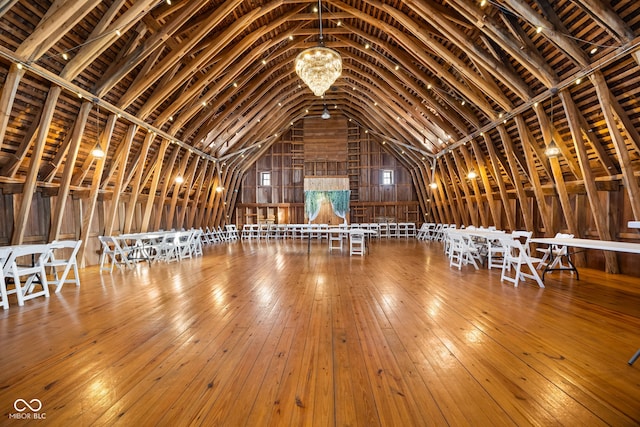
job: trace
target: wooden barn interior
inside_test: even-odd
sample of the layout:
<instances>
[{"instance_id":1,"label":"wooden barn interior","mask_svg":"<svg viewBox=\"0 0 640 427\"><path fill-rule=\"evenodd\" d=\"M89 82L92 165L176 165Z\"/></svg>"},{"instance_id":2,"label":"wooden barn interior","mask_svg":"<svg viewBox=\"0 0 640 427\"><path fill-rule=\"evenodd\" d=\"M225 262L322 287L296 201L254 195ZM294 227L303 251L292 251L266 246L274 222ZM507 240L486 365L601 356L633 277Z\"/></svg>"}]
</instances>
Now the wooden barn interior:
<instances>
[{"instance_id":1,"label":"wooden barn interior","mask_svg":"<svg viewBox=\"0 0 640 427\"><path fill-rule=\"evenodd\" d=\"M637 425L640 421L640 364L627 363L640 346L640 61L640 1L629 0L1 0L0 11L0 260L2 248L78 241L76 282L19 305L15 295L3 295L9 306L0 311L0 414L11 422L45 420L52 425L389 425ZM283 226L310 223L305 208L305 181L339 179L349 192L349 209L344 220L323 209L312 222L331 225L401 223L529 231L537 239L568 233L579 239L628 244L629 250L576 249L572 259L579 272L555 271L544 278L544 288L529 280L515 285L502 280L500 269L449 266L445 242L427 239L366 237L368 252L363 257L330 250L321 238L211 240L199 255L174 263L148 261L106 271L100 267L104 249L99 237L172 230L242 230L251 225ZM315 95L295 71L299 53L320 46L340 54L342 74L320 95Z\"/></svg>"}]
</instances>

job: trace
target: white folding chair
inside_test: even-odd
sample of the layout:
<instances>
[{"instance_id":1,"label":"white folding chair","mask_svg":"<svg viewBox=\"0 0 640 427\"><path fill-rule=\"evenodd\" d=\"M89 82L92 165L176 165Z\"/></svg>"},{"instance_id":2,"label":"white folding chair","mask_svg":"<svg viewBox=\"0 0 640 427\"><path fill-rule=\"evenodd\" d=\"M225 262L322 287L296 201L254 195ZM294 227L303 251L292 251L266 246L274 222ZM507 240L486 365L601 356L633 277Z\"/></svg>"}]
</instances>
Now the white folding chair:
<instances>
[{"instance_id":1,"label":"white folding chair","mask_svg":"<svg viewBox=\"0 0 640 427\"><path fill-rule=\"evenodd\" d=\"M7 295L16 293L19 306L24 305L24 301L32 299L41 296L49 297L49 291L46 272L44 265L45 259L49 257L50 250L48 245L44 244L38 244L34 245L27 245L13 246L10 254L3 268L5 278L9 278L13 279L13 289L7 289ZM35 291L38 286L42 289ZM23 257L27 257L27 261L24 260Z\"/></svg>"},{"instance_id":2,"label":"white folding chair","mask_svg":"<svg viewBox=\"0 0 640 427\"><path fill-rule=\"evenodd\" d=\"M365 234L363 230L359 229L352 229L349 231L350 241L350 256L354 255L358 255L363 256L365 253Z\"/></svg>"},{"instance_id":3,"label":"white folding chair","mask_svg":"<svg viewBox=\"0 0 640 427\"><path fill-rule=\"evenodd\" d=\"M463 265L472 264L477 271L479 268L476 261L479 255L479 251L468 237L457 233L448 233L449 245L450 266L455 266L460 270Z\"/></svg>"},{"instance_id":4,"label":"white folding chair","mask_svg":"<svg viewBox=\"0 0 640 427\"><path fill-rule=\"evenodd\" d=\"M340 228L336 229L329 230L329 252L336 250L342 251L343 247L343 235Z\"/></svg>"},{"instance_id":5,"label":"white folding chair","mask_svg":"<svg viewBox=\"0 0 640 427\"><path fill-rule=\"evenodd\" d=\"M97 236L102 246L102 253L100 257L100 271L105 270L113 271L114 265L121 269L123 264L131 268L134 266L128 258L128 254L119 244L116 239L110 236ZM111 265L108 268L104 266L106 260Z\"/></svg>"},{"instance_id":6,"label":"white folding chair","mask_svg":"<svg viewBox=\"0 0 640 427\"><path fill-rule=\"evenodd\" d=\"M53 274L54 280L49 282L56 285L55 293L59 293L65 283L75 283L76 287L80 287L80 280L76 257L82 242L73 240L67 240L63 241L54 241L48 245L51 250L48 258L44 263L45 268L50 268ZM67 278L72 268L74 278ZM63 270L60 275L59 270Z\"/></svg>"},{"instance_id":7,"label":"white folding chair","mask_svg":"<svg viewBox=\"0 0 640 427\"><path fill-rule=\"evenodd\" d=\"M506 237L500 237L500 242L505 249L501 277L501 281L508 281L513 283L516 288L518 285L519 281L523 281L528 278L534 280L543 289L544 285L538 274L534 264L540 261L540 259L531 257L522 242L508 236ZM523 267L527 268L529 272L523 271Z\"/></svg>"},{"instance_id":8,"label":"white folding chair","mask_svg":"<svg viewBox=\"0 0 640 427\"><path fill-rule=\"evenodd\" d=\"M562 262L563 257L568 257L568 247L559 245L551 245L546 248L537 248L536 250L542 253L543 255L538 266L539 269L547 265L551 259L551 263L548 267L548 271L555 268L562 269L570 269L569 265L565 266ZM557 233L554 238L573 238L574 234ZM574 274L573 270L571 270L571 274Z\"/></svg>"},{"instance_id":9,"label":"white folding chair","mask_svg":"<svg viewBox=\"0 0 640 427\"><path fill-rule=\"evenodd\" d=\"M9 308L8 296L5 277L4 272L4 266L9 258L12 251L12 247L0 247L0 306L5 310Z\"/></svg>"}]
</instances>

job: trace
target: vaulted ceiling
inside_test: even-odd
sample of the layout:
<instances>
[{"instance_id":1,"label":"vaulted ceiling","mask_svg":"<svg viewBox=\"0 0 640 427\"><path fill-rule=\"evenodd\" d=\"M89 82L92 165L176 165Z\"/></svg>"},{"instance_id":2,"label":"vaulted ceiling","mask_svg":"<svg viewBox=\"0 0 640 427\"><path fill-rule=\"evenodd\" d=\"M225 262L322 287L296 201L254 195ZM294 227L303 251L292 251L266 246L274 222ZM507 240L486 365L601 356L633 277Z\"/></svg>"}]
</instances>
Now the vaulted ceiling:
<instances>
[{"instance_id":1,"label":"vaulted ceiling","mask_svg":"<svg viewBox=\"0 0 640 427\"><path fill-rule=\"evenodd\" d=\"M61 179L74 130L82 135L73 171L73 185L90 184L93 177L91 149L98 143L97 132L103 134L101 145L108 147L101 188L112 187L118 162L125 158L129 172L141 156L150 165L158 155L174 162L188 152L211 161L245 170L273 142L304 117L319 116L325 104L333 115L343 115L356 122L411 169L418 169L427 181L437 164L470 143L476 156L500 160L495 170L502 174L512 153L523 176L538 175L543 182L552 181L552 172L542 153L553 137L564 153L559 162L563 174L575 179L583 178L571 140L581 133L588 142L587 156L596 177L620 174L625 159L618 157L603 108L612 109L625 146L629 165L638 170L640 109L636 99L640 91L640 8L636 0L444 0L428 1L329 0L321 2L325 45L338 51L343 59L343 74L323 98L315 97L294 72L294 59L301 50L319 44L318 2L290 0L261 1L253 0L11 0L0 2L0 77L4 83L0 105L1 175L6 180L28 175L30 157L40 159L37 180L54 183ZM35 142L41 125L50 121L41 147ZM528 152L522 145L533 147L533 162L527 167ZM488 178L488 185L498 185L493 175ZM124 150L136 154L122 158Z\"/></svg>"}]
</instances>

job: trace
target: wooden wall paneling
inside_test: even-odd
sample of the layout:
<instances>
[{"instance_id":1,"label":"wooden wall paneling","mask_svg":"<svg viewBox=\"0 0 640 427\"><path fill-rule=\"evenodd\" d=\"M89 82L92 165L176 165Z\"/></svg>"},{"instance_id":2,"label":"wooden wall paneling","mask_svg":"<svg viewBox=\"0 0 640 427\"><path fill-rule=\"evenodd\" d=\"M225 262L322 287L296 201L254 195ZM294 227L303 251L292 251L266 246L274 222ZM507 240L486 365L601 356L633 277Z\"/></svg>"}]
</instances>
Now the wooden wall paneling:
<instances>
[{"instance_id":1,"label":"wooden wall paneling","mask_svg":"<svg viewBox=\"0 0 640 427\"><path fill-rule=\"evenodd\" d=\"M195 226L196 215L199 210L198 206L199 206L201 195L206 192L206 187L204 184L204 180L208 170L212 164L211 160L205 159L204 164L200 169L199 173L198 182L193 197L192 208L189 213L187 223L187 228L191 228Z\"/></svg>"},{"instance_id":2,"label":"wooden wall paneling","mask_svg":"<svg viewBox=\"0 0 640 427\"><path fill-rule=\"evenodd\" d=\"M92 181L86 205L86 209L82 212L82 226L80 234L81 246L78 255L78 259L82 266L86 265L87 261L85 257L91 230L91 228L96 207L102 174L107 157L103 156L95 161L96 166L92 176ZM118 116L111 114L108 119L101 139L101 145L106 154L109 150L109 146L111 142L114 126Z\"/></svg>"},{"instance_id":3,"label":"wooden wall paneling","mask_svg":"<svg viewBox=\"0 0 640 427\"><path fill-rule=\"evenodd\" d=\"M474 206L473 196L467 183L468 177L466 176L468 172L468 167L464 165L456 151L454 149L451 153L455 164L455 170L458 170L457 175L464 194L464 198L466 201L470 221L468 224L479 226L481 225L478 220L478 211L481 210L481 203L476 204L478 206Z\"/></svg>"},{"instance_id":4,"label":"wooden wall paneling","mask_svg":"<svg viewBox=\"0 0 640 427\"><path fill-rule=\"evenodd\" d=\"M149 223L150 223L152 207L156 201L156 192L163 170L163 163L166 150L169 144L169 140L163 138L160 145L156 161L154 167L154 171L152 181L150 185L148 196L145 204L143 216L140 229L141 232L147 232L149 229ZM162 212L162 207L164 203L163 199L157 199L157 212Z\"/></svg>"},{"instance_id":5,"label":"wooden wall paneling","mask_svg":"<svg viewBox=\"0 0 640 427\"><path fill-rule=\"evenodd\" d=\"M638 185L638 181L634 174L633 167L624 139L617 126L615 118L612 109L612 95L601 72L597 71L589 76L596 89L601 108L620 164L625 188L627 192L633 213L635 218L640 218L640 189Z\"/></svg>"},{"instance_id":6,"label":"wooden wall paneling","mask_svg":"<svg viewBox=\"0 0 640 427\"><path fill-rule=\"evenodd\" d=\"M56 105L58 99L61 92L61 87L57 86L52 86L49 92L42 111L41 124L39 128L31 156L31 160L23 187L23 196L17 217L14 218L14 231L11 242L14 245L22 244L27 223L30 214L32 197L36 189L36 185L42 157L46 142L47 135Z\"/></svg>"},{"instance_id":7,"label":"wooden wall paneling","mask_svg":"<svg viewBox=\"0 0 640 427\"><path fill-rule=\"evenodd\" d=\"M537 173L534 155L535 150L531 148L534 144L529 131L522 115L516 115L515 120L517 126L529 173L528 174L530 183L534 192L535 198L542 221L547 235L555 235L555 231L553 227L553 222L551 218L551 213L545 199L545 195L542 189L540 178ZM535 231L535 228L528 228L529 231ZM542 132L549 132L548 128ZM541 162L545 160L540 159Z\"/></svg>"},{"instance_id":8,"label":"wooden wall paneling","mask_svg":"<svg viewBox=\"0 0 640 427\"><path fill-rule=\"evenodd\" d=\"M120 202L124 185L125 176L127 175L126 167L128 162L128 158L134 138L138 128L137 124L130 124L127 129L124 139L116 151L119 155L113 157L111 169L115 171L117 167L117 174L114 184L111 203L106 214L105 223L104 235L109 236L113 234L115 222L122 205ZM109 181L109 173L104 181ZM122 217L126 217L126 208Z\"/></svg>"},{"instance_id":9,"label":"wooden wall paneling","mask_svg":"<svg viewBox=\"0 0 640 427\"><path fill-rule=\"evenodd\" d=\"M67 150L67 154L58 192L51 219L52 224L49 233L48 240L51 241L60 239L60 232L67 201L70 190L70 186L76 160L87 120L92 106L92 102L84 102L81 107L72 131L69 145Z\"/></svg>"},{"instance_id":10,"label":"wooden wall paneling","mask_svg":"<svg viewBox=\"0 0 640 427\"><path fill-rule=\"evenodd\" d=\"M570 92L564 90L559 92L566 114L577 158L583 174L585 187L592 215L598 234L598 238L602 240L613 240L606 221L606 213L601 204L596 186L595 177L590 167L582 129L580 123L578 110L570 95ZM620 272L618 262L617 253L612 251L604 251L605 259L605 270L609 273L616 274Z\"/></svg>"},{"instance_id":11,"label":"wooden wall paneling","mask_svg":"<svg viewBox=\"0 0 640 427\"><path fill-rule=\"evenodd\" d=\"M502 203L502 208L504 211L507 219L509 230L516 230L515 217L503 177L500 168L500 162L493 141L488 133L484 133L483 138L489 154L491 168L490 171L493 175L494 179L498 186L500 196ZM481 149L478 143L473 140L472 141L475 153L481 152ZM503 223L501 228L505 228Z\"/></svg>"},{"instance_id":12,"label":"wooden wall paneling","mask_svg":"<svg viewBox=\"0 0 640 427\"><path fill-rule=\"evenodd\" d=\"M177 224L176 228L179 229L185 227L185 219L190 199L190 195L198 165L199 165L201 158L198 156L194 156L186 174L184 182L182 186L185 190L183 196L181 209L178 213L177 218Z\"/></svg>"},{"instance_id":13,"label":"wooden wall paneling","mask_svg":"<svg viewBox=\"0 0 640 427\"><path fill-rule=\"evenodd\" d=\"M178 224L176 211L177 203L181 187L182 187L183 183L177 183L174 178L174 182L170 183L173 187L172 195L171 199L170 206L167 216L166 227L167 229L180 228ZM191 151L185 151L181 160L178 171L176 177L181 176L184 180L184 173L187 167L188 161L191 157Z\"/></svg>"},{"instance_id":14,"label":"wooden wall paneling","mask_svg":"<svg viewBox=\"0 0 640 427\"><path fill-rule=\"evenodd\" d=\"M519 175L517 161L514 152L512 141L503 125L499 125L498 128L507 157L508 162L511 170L511 178L515 188L526 229L532 231L534 230L533 219L529 209L527 197Z\"/></svg>"},{"instance_id":15,"label":"wooden wall paneling","mask_svg":"<svg viewBox=\"0 0 640 427\"><path fill-rule=\"evenodd\" d=\"M166 196L170 185L175 182L178 171L174 171L175 162L180 151L180 147L176 144L174 146L168 161L163 165L162 176L164 178L158 199L152 229L157 230L161 229L162 216L165 211Z\"/></svg>"},{"instance_id":16,"label":"wooden wall paneling","mask_svg":"<svg viewBox=\"0 0 640 427\"><path fill-rule=\"evenodd\" d=\"M131 192L125 218L124 233L131 233L133 227L136 208L138 198L142 189L141 184L142 179L146 162L146 159L150 145L155 138L155 133L148 131L145 136L136 166L131 184Z\"/></svg>"},{"instance_id":17,"label":"wooden wall paneling","mask_svg":"<svg viewBox=\"0 0 640 427\"><path fill-rule=\"evenodd\" d=\"M2 148L11 112L20 81L26 70L20 66L20 69L16 63L12 63L7 74L0 96L0 148Z\"/></svg>"},{"instance_id":18,"label":"wooden wall paneling","mask_svg":"<svg viewBox=\"0 0 640 427\"><path fill-rule=\"evenodd\" d=\"M459 189L456 181L458 177L448 155L444 155L443 157L446 163L447 167L446 169L448 178L452 189L455 194L455 201L457 205L458 209L458 218L456 219L456 223L458 226L465 225L470 225L470 221L469 217L468 212L465 208L465 201Z\"/></svg>"},{"instance_id":19,"label":"wooden wall paneling","mask_svg":"<svg viewBox=\"0 0 640 427\"><path fill-rule=\"evenodd\" d=\"M477 167L483 184L484 196L485 197L491 214L492 220L487 222L487 226L493 224L498 229L502 229L501 218L494 198L494 194L489 179L485 157L476 140L472 138L471 143L475 158L477 162ZM468 149L464 148L463 153L466 159L468 158L467 164L472 161L472 156ZM480 188L477 193L482 194Z\"/></svg>"}]
</instances>

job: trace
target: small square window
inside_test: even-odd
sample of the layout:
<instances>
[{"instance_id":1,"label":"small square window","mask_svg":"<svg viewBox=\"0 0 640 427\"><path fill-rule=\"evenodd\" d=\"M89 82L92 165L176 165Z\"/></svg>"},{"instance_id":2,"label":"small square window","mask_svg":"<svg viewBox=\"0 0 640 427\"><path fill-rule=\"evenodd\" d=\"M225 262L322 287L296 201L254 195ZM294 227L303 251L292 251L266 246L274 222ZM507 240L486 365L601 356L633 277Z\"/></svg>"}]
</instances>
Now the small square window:
<instances>
[{"instance_id":1,"label":"small square window","mask_svg":"<svg viewBox=\"0 0 640 427\"><path fill-rule=\"evenodd\" d=\"M382 170L382 185L392 185L394 184L393 180L394 182L393 170Z\"/></svg>"},{"instance_id":2,"label":"small square window","mask_svg":"<svg viewBox=\"0 0 640 427\"><path fill-rule=\"evenodd\" d=\"M261 172L260 175L260 185L263 186L271 186L271 172Z\"/></svg>"}]
</instances>

